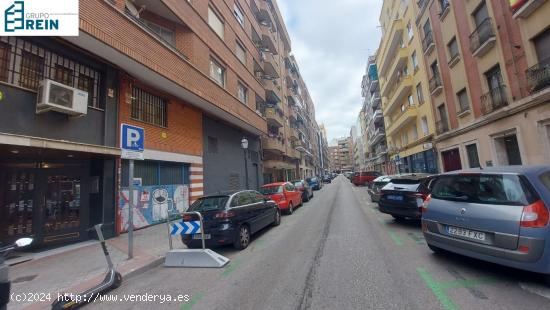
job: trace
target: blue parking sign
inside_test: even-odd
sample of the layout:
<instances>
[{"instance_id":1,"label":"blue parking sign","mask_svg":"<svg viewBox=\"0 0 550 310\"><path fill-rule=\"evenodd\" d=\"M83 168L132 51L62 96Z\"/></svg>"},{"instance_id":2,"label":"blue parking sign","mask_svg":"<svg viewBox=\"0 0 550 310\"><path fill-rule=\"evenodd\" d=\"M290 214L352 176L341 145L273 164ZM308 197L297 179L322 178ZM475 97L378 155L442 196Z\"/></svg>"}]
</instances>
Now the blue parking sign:
<instances>
[{"instance_id":1,"label":"blue parking sign","mask_svg":"<svg viewBox=\"0 0 550 310\"><path fill-rule=\"evenodd\" d=\"M123 152L123 158L132 159L142 159L142 153L144 150L144 129L142 128L126 124L121 124L121 139L120 146Z\"/></svg>"}]
</instances>

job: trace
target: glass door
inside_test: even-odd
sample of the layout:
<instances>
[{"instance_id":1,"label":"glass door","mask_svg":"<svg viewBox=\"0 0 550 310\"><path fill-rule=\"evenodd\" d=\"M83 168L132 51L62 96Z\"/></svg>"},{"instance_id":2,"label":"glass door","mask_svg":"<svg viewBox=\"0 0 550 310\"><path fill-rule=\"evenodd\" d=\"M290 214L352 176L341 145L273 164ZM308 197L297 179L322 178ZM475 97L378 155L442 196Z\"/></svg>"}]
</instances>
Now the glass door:
<instances>
[{"instance_id":1,"label":"glass door","mask_svg":"<svg viewBox=\"0 0 550 310\"><path fill-rule=\"evenodd\" d=\"M81 239L82 221L82 196L81 177L67 173L49 171L43 177L41 210L42 214L42 225L41 223L43 244L75 241Z\"/></svg>"},{"instance_id":2,"label":"glass door","mask_svg":"<svg viewBox=\"0 0 550 310\"><path fill-rule=\"evenodd\" d=\"M36 173L32 171L18 170L10 170L2 167L0 174L0 184L2 184L2 188L0 188L0 242L4 243L8 243L22 237L27 237L36 233L35 225L34 206L35 205Z\"/></svg>"}]
</instances>

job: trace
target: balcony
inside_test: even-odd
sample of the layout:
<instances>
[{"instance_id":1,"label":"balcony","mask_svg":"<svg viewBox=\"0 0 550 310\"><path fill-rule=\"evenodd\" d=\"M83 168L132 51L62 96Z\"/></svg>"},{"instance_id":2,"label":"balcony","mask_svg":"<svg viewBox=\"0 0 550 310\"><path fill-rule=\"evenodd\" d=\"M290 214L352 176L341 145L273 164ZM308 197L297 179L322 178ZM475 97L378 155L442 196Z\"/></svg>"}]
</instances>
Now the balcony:
<instances>
[{"instance_id":1,"label":"balcony","mask_svg":"<svg viewBox=\"0 0 550 310\"><path fill-rule=\"evenodd\" d=\"M506 85L501 85L498 87L493 89L487 93L481 96L481 108L482 114L487 115L508 105L509 104L508 99L506 92Z\"/></svg>"},{"instance_id":2,"label":"balcony","mask_svg":"<svg viewBox=\"0 0 550 310\"><path fill-rule=\"evenodd\" d=\"M441 135L445 133L449 132L449 126L447 121L446 121L439 120L435 122L436 130L437 135Z\"/></svg>"},{"instance_id":3,"label":"balcony","mask_svg":"<svg viewBox=\"0 0 550 310\"><path fill-rule=\"evenodd\" d=\"M370 136L369 134L369 139L368 141L370 145L373 145L379 142L385 137L385 133L384 129L380 128L377 128Z\"/></svg>"},{"instance_id":4,"label":"balcony","mask_svg":"<svg viewBox=\"0 0 550 310\"><path fill-rule=\"evenodd\" d=\"M375 91L376 91L376 90L379 86L379 80L377 79L375 80L371 80L369 84L369 92L371 92L371 93Z\"/></svg>"},{"instance_id":5,"label":"balcony","mask_svg":"<svg viewBox=\"0 0 550 310\"><path fill-rule=\"evenodd\" d=\"M262 80L262 85L263 85L266 92L266 102L269 104L273 104L273 105L277 104L282 101L281 100L279 96L282 90L277 80L275 79L268 79L264 78L263 82Z\"/></svg>"},{"instance_id":6,"label":"balcony","mask_svg":"<svg viewBox=\"0 0 550 310\"><path fill-rule=\"evenodd\" d=\"M279 153L283 153L286 151L285 146L283 142L284 140L281 136L269 135L268 137L264 137L262 140L263 148L265 151L269 151Z\"/></svg>"},{"instance_id":7,"label":"balcony","mask_svg":"<svg viewBox=\"0 0 550 310\"><path fill-rule=\"evenodd\" d=\"M261 54L263 62L263 71L265 75L269 78L272 78L277 79L280 77L278 72L278 68L279 66L277 62L277 61L272 53L264 52L261 53Z\"/></svg>"},{"instance_id":8,"label":"balcony","mask_svg":"<svg viewBox=\"0 0 550 310\"><path fill-rule=\"evenodd\" d=\"M279 107L275 106L267 106L265 110L265 116L267 120L268 125L271 125L277 127L283 127L284 125L284 117L283 112Z\"/></svg>"},{"instance_id":9,"label":"balcony","mask_svg":"<svg viewBox=\"0 0 550 310\"><path fill-rule=\"evenodd\" d=\"M404 48L400 48L395 59L394 60L388 74L389 78L387 78L381 91L381 97L387 97L388 92L392 89L393 86L403 73L403 68L407 66L408 54L407 50Z\"/></svg>"},{"instance_id":10,"label":"balcony","mask_svg":"<svg viewBox=\"0 0 550 310\"><path fill-rule=\"evenodd\" d=\"M297 128L295 126L291 126L289 129L289 133L290 133L289 137L290 137L292 141L299 140L299 134Z\"/></svg>"},{"instance_id":11,"label":"balcony","mask_svg":"<svg viewBox=\"0 0 550 310\"><path fill-rule=\"evenodd\" d=\"M433 38L433 34L430 30L430 32L426 33L423 39L422 38L422 43L423 51L425 55L429 55L434 49L435 48L435 44Z\"/></svg>"},{"instance_id":12,"label":"balcony","mask_svg":"<svg viewBox=\"0 0 550 310\"><path fill-rule=\"evenodd\" d=\"M412 105L413 106L409 106L394 119L388 127L387 130L390 135L394 133L402 128L412 121L416 120L416 119L418 115L418 110L416 106Z\"/></svg>"},{"instance_id":13,"label":"balcony","mask_svg":"<svg viewBox=\"0 0 550 310\"><path fill-rule=\"evenodd\" d=\"M528 69L527 69L526 73L528 86L530 93L534 93L542 90L550 86L550 58L548 58L543 60L537 64Z\"/></svg>"},{"instance_id":14,"label":"balcony","mask_svg":"<svg viewBox=\"0 0 550 310\"><path fill-rule=\"evenodd\" d=\"M381 156L386 154L388 153L388 149L386 145L378 145L375 149L375 153L377 156Z\"/></svg>"},{"instance_id":15,"label":"balcony","mask_svg":"<svg viewBox=\"0 0 550 310\"><path fill-rule=\"evenodd\" d=\"M534 11L546 2L546 0L527 0L522 2L518 8L513 8L514 12L514 13L513 17L517 19L518 18L526 18L530 16Z\"/></svg>"},{"instance_id":16,"label":"balcony","mask_svg":"<svg viewBox=\"0 0 550 310\"><path fill-rule=\"evenodd\" d=\"M372 96L370 101L370 105L372 109L376 109L378 108L381 101L380 95L378 94L376 94Z\"/></svg>"},{"instance_id":17,"label":"balcony","mask_svg":"<svg viewBox=\"0 0 550 310\"><path fill-rule=\"evenodd\" d=\"M401 76L398 80L394 86L394 89L389 93L391 94L387 97L389 100L387 105L383 108L385 113L390 113L397 105L399 103L409 94L410 94L413 87L413 82L411 76L407 75L405 76Z\"/></svg>"},{"instance_id":18,"label":"balcony","mask_svg":"<svg viewBox=\"0 0 550 310\"><path fill-rule=\"evenodd\" d=\"M434 75L429 81L429 87L430 93L432 96L436 96L440 94L442 92L443 88L443 87L440 75L438 74L436 75Z\"/></svg>"},{"instance_id":19,"label":"balcony","mask_svg":"<svg viewBox=\"0 0 550 310\"><path fill-rule=\"evenodd\" d=\"M481 22L478 26L470 36L470 50L475 57L481 57L487 53L496 43L496 38L493 25L491 20L492 19L488 18Z\"/></svg>"},{"instance_id":20,"label":"balcony","mask_svg":"<svg viewBox=\"0 0 550 310\"><path fill-rule=\"evenodd\" d=\"M297 102L296 98L292 95L288 94L287 97L287 102L289 106L293 107L297 105Z\"/></svg>"},{"instance_id":21,"label":"balcony","mask_svg":"<svg viewBox=\"0 0 550 310\"><path fill-rule=\"evenodd\" d=\"M262 47L266 49L273 54L277 55L278 54L275 41L272 33L272 29L270 25L268 25L261 23L263 24L260 24L262 30L261 37Z\"/></svg>"},{"instance_id":22,"label":"balcony","mask_svg":"<svg viewBox=\"0 0 550 310\"><path fill-rule=\"evenodd\" d=\"M382 40L384 44L382 48L379 48L381 55L385 55L383 61L379 70L380 75L384 76L389 66L394 59L394 54L397 48L402 45L402 41L404 29L403 23L401 19L394 19L390 27L389 31L386 32L386 37L390 37L386 40Z\"/></svg>"}]
</instances>

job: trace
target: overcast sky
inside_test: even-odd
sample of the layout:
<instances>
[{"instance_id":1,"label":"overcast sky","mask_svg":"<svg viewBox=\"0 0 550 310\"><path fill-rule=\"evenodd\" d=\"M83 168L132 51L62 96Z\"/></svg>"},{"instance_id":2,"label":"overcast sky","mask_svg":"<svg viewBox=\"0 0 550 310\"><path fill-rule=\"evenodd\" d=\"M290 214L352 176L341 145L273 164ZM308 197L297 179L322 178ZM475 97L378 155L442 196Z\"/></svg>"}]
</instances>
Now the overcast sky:
<instances>
[{"instance_id":1,"label":"overcast sky","mask_svg":"<svg viewBox=\"0 0 550 310\"><path fill-rule=\"evenodd\" d=\"M315 105L317 122L326 126L329 140L349 135L350 127L355 123L362 104L361 91L361 81L364 74L368 56L376 51L380 38L380 31L377 27L382 0L277 0L291 38L293 52L297 59L301 73L306 83Z\"/></svg>"}]
</instances>

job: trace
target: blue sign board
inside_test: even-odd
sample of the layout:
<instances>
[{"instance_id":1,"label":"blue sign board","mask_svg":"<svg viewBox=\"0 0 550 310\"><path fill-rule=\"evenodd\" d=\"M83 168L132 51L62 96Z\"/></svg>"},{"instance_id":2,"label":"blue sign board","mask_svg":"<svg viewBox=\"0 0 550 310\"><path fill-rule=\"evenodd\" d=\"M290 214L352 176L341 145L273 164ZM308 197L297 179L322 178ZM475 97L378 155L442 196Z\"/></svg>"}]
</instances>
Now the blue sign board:
<instances>
[{"instance_id":1,"label":"blue sign board","mask_svg":"<svg viewBox=\"0 0 550 310\"><path fill-rule=\"evenodd\" d=\"M126 124L122 124L121 129L121 148L125 150L140 152L144 151L144 129L142 128Z\"/></svg>"}]
</instances>

